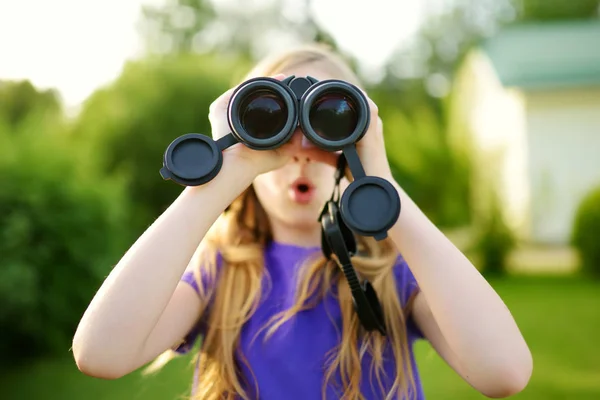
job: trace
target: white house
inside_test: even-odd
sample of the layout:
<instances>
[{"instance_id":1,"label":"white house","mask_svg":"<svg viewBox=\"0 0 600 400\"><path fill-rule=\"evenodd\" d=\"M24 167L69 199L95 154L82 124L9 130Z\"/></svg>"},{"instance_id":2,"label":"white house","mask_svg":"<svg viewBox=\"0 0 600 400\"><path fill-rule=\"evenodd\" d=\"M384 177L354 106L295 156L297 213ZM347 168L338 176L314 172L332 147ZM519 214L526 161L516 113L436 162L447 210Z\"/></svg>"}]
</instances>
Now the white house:
<instances>
[{"instance_id":1,"label":"white house","mask_svg":"<svg viewBox=\"0 0 600 400\"><path fill-rule=\"evenodd\" d=\"M457 79L455 117L461 120L475 151L478 181L495 182L506 221L523 240L534 243L562 245L568 243L575 211L582 197L594 187L600 186L600 22L583 21L526 25L510 27L484 42L467 56Z\"/></svg>"}]
</instances>

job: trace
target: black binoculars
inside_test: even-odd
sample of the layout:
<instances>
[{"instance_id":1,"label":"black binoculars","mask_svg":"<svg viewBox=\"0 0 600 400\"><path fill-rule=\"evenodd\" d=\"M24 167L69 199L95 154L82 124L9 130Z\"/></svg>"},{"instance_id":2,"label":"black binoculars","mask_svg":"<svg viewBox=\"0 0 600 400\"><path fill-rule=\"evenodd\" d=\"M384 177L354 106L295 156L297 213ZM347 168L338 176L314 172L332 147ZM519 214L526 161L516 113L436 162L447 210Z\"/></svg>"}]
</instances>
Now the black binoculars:
<instances>
[{"instance_id":1,"label":"black binoculars","mask_svg":"<svg viewBox=\"0 0 600 400\"><path fill-rule=\"evenodd\" d=\"M340 212L347 225L356 232L364 236L371 236L379 240L387 238L387 231L396 221L400 212L400 200L394 187L384 179L366 175L356 149L356 144L367 132L370 122L370 111L367 99L360 89L348 82L333 79L319 81L311 76L303 77L290 76L281 81L267 77L252 78L244 82L235 89L229 101L227 115L231 132L216 141L203 134L191 133L179 137L170 144L164 154L161 175L165 180L171 180L183 186L196 186L204 184L213 179L221 169L223 160L222 151L237 143L241 143L255 150L268 150L277 148L289 141L298 127L314 145L326 151L342 151L354 179L342 196Z\"/></svg>"}]
</instances>

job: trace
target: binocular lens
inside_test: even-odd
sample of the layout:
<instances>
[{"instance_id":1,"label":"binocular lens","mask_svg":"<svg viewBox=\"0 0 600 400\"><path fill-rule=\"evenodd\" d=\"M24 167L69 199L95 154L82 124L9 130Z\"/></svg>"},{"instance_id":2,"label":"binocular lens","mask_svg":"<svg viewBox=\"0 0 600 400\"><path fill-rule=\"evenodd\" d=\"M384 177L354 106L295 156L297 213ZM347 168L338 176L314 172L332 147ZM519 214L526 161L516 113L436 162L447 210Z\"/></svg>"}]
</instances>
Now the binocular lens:
<instances>
[{"instance_id":1,"label":"binocular lens","mask_svg":"<svg viewBox=\"0 0 600 400\"><path fill-rule=\"evenodd\" d=\"M251 136L258 139L267 139L276 135L285 127L288 115L288 110L282 98L275 92L270 90L262 89L251 94L242 101L239 108L240 112L240 122L247 133Z\"/></svg>"},{"instance_id":2,"label":"binocular lens","mask_svg":"<svg viewBox=\"0 0 600 400\"><path fill-rule=\"evenodd\" d=\"M350 136L354 131L358 123L358 116L356 110L356 104L346 95L339 93L327 93L315 101L311 108L309 117L312 128L319 136L327 140L336 141L342 140Z\"/></svg>"}]
</instances>

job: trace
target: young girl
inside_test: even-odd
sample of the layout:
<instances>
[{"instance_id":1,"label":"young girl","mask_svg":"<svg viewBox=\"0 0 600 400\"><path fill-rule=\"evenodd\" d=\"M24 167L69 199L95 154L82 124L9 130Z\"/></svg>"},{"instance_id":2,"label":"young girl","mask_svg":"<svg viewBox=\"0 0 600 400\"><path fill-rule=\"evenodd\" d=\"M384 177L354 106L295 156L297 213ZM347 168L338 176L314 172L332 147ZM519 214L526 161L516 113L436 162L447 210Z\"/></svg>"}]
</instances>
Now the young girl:
<instances>
[{"instance_id":1,"label":"young girl","mask_svg":"<svg viewBox=\"0 0 600 400\"><path fill-rule=\"evenodd\" d=\"M73 349L78 368L88 375L109 379L124 376L162 355L188 352L199 335L202 339L194 380L193 399L259 399L266 400L303 399L424 399L412 349L415 339L426 339L462 378L487 397L500 398L518 393L527 385L532 371L532 356L512 316L498 295L462 253L434 226L393 179L386 156L381 123L376 105L370 99L371 123L368 131L356 146L366 173L392 182L401 199L402 213L384 241L357 236L359 251L352 261L359 274L373 284L383 308L387 335L363 331L355 313L349 288L337 265L322 257L319 212L332 194L337 153L328 153L308 144L298 128L290 142L277 150L255 151L238 143L223 152L223 166L216 178L201 186L185 188L174 202L133 245L104 282L83 317L74 338ZM290 75L340 79L362 86L349 67L335 54L319 46L305 46L264 60L245 77L270 76L280 79ZM213 139L229 134L226 112L231 89L215 101L209 111Z\"/></svg>"}]
</instances>

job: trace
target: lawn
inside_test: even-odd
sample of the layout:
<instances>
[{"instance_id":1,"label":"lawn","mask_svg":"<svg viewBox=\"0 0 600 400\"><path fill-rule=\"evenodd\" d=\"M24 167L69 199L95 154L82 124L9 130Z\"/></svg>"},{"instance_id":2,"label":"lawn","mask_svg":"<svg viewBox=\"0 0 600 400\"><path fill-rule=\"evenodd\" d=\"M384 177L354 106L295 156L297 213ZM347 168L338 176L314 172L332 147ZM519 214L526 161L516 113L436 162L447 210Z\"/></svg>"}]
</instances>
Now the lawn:
<instances>
[{"instance_id":1,"label":"lawn","mask_svg":"<svg viewBox=\"0 0 600 400\"><path fill-rule=\"evenodd\" d=\"M593 283L573 278L532 278L520 277L492 282L494 286L512 311L520 326L534 354L534 375L527 389L514 399L541 400L600 399L600 346L597 339L600 331L600 283ZM183 358L172 361L162 372L152 377L144 377L137 373L115 381L104 381L87 377L78 372L71 358L43 361L0 376L0 384L4 393L2 399L119 400L172 400L184 398L188 392L192 371L189 358ZM418 360L425 387L427 398L438 400L454 399L468 400L485 398L459 379L430 348L425 341L416 346Z\"/></svg>"}]
</instances>

